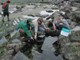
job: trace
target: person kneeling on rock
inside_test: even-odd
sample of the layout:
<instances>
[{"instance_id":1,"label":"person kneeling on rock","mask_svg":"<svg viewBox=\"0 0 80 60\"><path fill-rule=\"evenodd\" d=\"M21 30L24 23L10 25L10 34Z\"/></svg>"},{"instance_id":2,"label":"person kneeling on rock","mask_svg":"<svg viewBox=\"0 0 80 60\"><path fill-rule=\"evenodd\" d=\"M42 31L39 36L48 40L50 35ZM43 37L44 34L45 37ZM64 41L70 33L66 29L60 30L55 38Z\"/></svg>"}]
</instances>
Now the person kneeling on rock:
<instances>
[{"instance_id":1,"label":"person kneeling on rock","mask_svg":"<svg viewBox=\"0 0 80 60\"><path fill-rule=\"evenodd\" d=\"M24 21L24 20L18 23L17 29L19 29L20 35L21 36L26 37L28 39L33 39L33 34L31 29L32 27L31 23L31 19L27 19L27 21Z\"/></svg>"},{"instance_id":2,"label":"person kneeling on rock","mask_svg":"<svg viewBox=\"0 0 80 60\"><path fill-rule=\"evenodd\" d=\"M48 29L45 25L43 21L43 18L41 17L37 18L39 19L33 20L32 24L33 24L34 37L35 41L37 38L39 33L45 33L46 29L47 31Z\"/></svg>"}]
</instances>

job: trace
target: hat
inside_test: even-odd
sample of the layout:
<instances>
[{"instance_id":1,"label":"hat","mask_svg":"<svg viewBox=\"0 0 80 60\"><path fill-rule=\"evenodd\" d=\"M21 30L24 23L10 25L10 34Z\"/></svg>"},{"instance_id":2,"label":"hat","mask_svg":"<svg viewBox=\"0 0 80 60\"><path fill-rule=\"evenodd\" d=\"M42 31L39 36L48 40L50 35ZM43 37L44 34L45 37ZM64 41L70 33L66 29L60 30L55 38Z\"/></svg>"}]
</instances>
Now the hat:
<instances>
[{"instance_id":1,"label":"hat","mask_svg":"<svg viewBox=\"0 0 80 60\"><path fill-rule=\"evenodd\" d=\"M43 19L44 18L40 17L39 16L38 21L43 21Z\"/></svg>"},{"instance_id":2,"label":"hat","mask_svg":"<svg viewBox=\"0 0 80 60\"><path fill-rule=\"evenodd\" d=\"M7 0L7 3L10 3L10 0Z\"/></svg>"},{"instance_id":3,"label":"hat","mask_svg":"<svg viewBox=\"0 0 80 60\"><path fill-rule=\"evenodd\" d=\"M32 19L30 18L28 18L26 22L31 22Z\"/></svg>"},{"instance_id":4,"label":"hat","mask_svg":"<svg viewBox=\"0 0 80 60\"><path fill-rule=\"evenodd\" d=\"M33 19L29 18L28 17L27 21L31 21Z\"/></svg>"}]
</instances>

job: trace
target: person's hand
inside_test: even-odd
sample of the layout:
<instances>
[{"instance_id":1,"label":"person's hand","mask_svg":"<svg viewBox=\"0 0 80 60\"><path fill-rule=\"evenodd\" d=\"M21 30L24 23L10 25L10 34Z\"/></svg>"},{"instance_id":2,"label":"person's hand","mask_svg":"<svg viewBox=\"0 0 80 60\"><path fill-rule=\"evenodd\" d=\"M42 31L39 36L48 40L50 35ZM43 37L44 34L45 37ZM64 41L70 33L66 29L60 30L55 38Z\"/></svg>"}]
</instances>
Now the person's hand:
<instances>
[{"instance_id":1,"label":"person's hand","mask_svg":"<svg viewBox=\"0 0 80 60\"><path fill-rule=\"evenodd\" d=\"M35 41L37 38L37 36L34 36Z\"/></svg>"},{"instance_id":2,"label":"person's hand","mask_svg":"<svg viewBox=\"0 0 80 60\"><path fill-rule=\"evenodd\" d=\"M52 29L55 31L57 31L57 29Z\"/></svg>"},{"instance_id":3,"label":"person's hand","mask_svg":"<svg viewBox=\"0 0 80 60\"><path fill-rule=\"evenodd\" d=\"M30 38L33 40L33 37Z\"/></svg>"},{"instance_id":4,"label":"person's hand","mask_svg":"<svg viewBox=\"0 0 80 60\"><path fill-rule=\"evenodd\" d=\"M19 30L20 33L24 33L24 30L22 29Z\"/></svg>"},{"instance_id":5,"label":"person's hand","mask_svg":"<svg viewBox=\"0 0 80 60\"><path fill-rule=\"evenodd\" d=\"M48 29L47 27L46 31L50 31L49 27Z\"/></svg>"},{"instance_id":6,"label":"person's hand","mask_svg":"<svg viewBox=\"0 0 80 60\"><path fill-rule=\"evenodd\" d=\"M20 40L23 41L25 37L21 37Z\"/></svg>"},{"instance_id":7,"label":"person's hand","mask_svg":"<svg viewBox=\"0 0 80 60\"><path fill-rule=\"evenodd\" d=\"M60 25L63 25L63 23L60 23Z\"/></svg>"}]
</instances>

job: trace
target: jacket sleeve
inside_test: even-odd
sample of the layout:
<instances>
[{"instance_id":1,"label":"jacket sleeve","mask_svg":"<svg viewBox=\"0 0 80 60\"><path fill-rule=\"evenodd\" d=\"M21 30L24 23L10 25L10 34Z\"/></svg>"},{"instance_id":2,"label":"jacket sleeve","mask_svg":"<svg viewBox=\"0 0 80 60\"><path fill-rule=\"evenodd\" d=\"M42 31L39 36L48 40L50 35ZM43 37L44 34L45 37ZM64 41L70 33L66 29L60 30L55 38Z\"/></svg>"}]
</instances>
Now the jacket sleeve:
<instances>
[{"instance_id":1,"label":"jacket sleeve","mask_svg":"<svg viewBox=\"0 0 80 60\"><path fill-rule=\"evenodd\" d=\"M16 26L16 30L17 30L21 28L21 23L18 23L17 28Z\"/></svg>"},{"instance_id":2,"label":"jacket sleeve","mask_svg":"<svg viewBox=\"0 0 80 60\"><path fill-rule=\"evenodd\" d=\"M43 22L42 25L45 30L47 28Z\"/></svg>"},{"instance_id":3,"label":"jacket sleeve","mask_svg":"<svg viewBox=\"0 0 80 60\"><path fill-rule=\"evenodd\" d=\"M35 33L35 37L37 37L38 29L38 24L36 23L34 27Z\"/></svg>"}]
</instances>

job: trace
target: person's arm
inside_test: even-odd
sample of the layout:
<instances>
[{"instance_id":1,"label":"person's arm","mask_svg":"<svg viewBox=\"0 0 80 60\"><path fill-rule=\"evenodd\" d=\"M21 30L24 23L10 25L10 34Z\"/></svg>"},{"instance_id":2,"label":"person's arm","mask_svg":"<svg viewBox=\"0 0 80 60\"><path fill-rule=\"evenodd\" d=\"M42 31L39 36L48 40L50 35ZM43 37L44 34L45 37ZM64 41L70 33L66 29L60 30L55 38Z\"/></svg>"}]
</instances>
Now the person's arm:
<instances>
[{"instance_id":1,"label":"person's arm","mask_svg":"<svg viewBox=\"0 0 80 60\"><path fill-rule=\"evenodd\" d=\"M21 25L22 26L20 22L19 22L16 28L16 30L17 30L21 29Z\"/></svg>"},{"instance_id":2,"label":"person's arm","mask_svg":"<svg viewBox=\"0 0 80 60\"><path fill-rule=\"evenodd\" d=\"M43 22L42 25L45 30L47 28Z\"/></svg>"},{"instance_id":3,"label":"person's arm","mask_svg":"<svg viewBox=\"0 0 80 60\"><path fill-rule=\"evenodd\" d=\"M37 39L37 35L38 29L38 24L36 23L34 27L35 34L34 38Z\"/></svg>"},{"instance_id":4,"label":"person's arm","mask_svg":"<svg viewBox=\"0 0 80 60\"><path fill-rule=\"evenodd\" d=\"M17 31L20 27L19 23L18 26L17 25L16 29Z\"/></svg>"},{"instance_id":5,"label":"person's arm","mask_svg":"<svg viewBox=\"0 0 80 60\"><path fill-rule=\"evenodd\" d=\"M70 29L69 23L65 20L62 21L62 22L66 27Z\"/></svg>"},{"instance_id":6,"label":"person's arm","mask_svg":"<svg viewBox=\"0 0 80 60\"><path fill-rule=\"evenodd\" d=\"M55 24L53 22L53 29L56 30L57 30Z\"/></svg>"}]
</instances>

